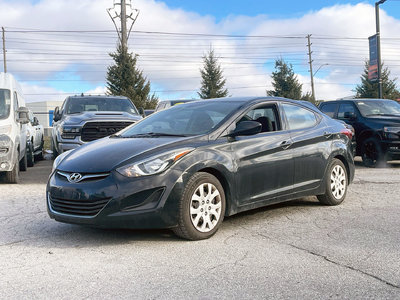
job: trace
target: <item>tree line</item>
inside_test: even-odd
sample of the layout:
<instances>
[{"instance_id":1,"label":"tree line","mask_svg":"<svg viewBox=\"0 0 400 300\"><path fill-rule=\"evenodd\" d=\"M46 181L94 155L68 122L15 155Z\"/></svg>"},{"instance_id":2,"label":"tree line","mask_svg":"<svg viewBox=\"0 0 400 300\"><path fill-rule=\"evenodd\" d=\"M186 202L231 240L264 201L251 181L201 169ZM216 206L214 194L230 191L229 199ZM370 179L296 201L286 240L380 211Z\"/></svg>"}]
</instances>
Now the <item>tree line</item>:
<instances>
[{"instance_id":1,"label":"tree line","mask_svg":"<svg viewBox=\"0 0 400 300\"><path fill-rule=\"evenodd\" d=\"M116 52L110 54L114 61L114 64L108 67L106 79L107 94L113 95L126 96L134 103L136 107L141 107L145 109L154 109L160 99L154 94L150 93L150 81L137 66L137 56L129 53L127 48L118 44ZM297 76L294 72L292 65L286 62L282 57L275 61L275 71L271 74L273 90L266 90L266 95L314 102L310 92L303 94L302 89L302 85L299 81ZM198 94L200 98L204 99L217 98L229 96L229 92L226 86L226 80L223 75L223 71L220 65L213 49L210 49L208 53L203 56L203 68L200 69L201 79L201 85ZM361 83L355 87L355 98L378 98L378 83L368 80L368 61L366 61L363 73L360 75ZM383 98L390 99L400 99L400 92L397 87L396 82L397 78L390 78L390 72L388 67L382 67L382 82Z\"/></svg>"}]
</instances>

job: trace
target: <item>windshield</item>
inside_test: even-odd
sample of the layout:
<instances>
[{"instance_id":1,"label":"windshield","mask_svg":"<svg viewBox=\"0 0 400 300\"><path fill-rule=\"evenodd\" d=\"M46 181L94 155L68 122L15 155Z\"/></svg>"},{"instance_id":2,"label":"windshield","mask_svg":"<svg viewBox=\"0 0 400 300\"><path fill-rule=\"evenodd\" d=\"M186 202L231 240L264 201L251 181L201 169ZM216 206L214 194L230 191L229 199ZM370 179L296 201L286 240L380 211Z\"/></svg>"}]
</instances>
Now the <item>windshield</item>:
<instances>
[{"instance_id":1,"label":"windshield","mask_svg":"<svg viewBox=\"0 0 400 300\"><path fill-rule=\"evenodd\" d=\"M119 133L118 137L153 136L187 136L204 134L216 128L232 113L242 104L242 102L216 101L211 101L203 100L183 105L178 105L166 110L161 111L151 115L141 121Z\"/></svg>"},{"instance_id":2,"label":"windshield","mask_svg":"<svg viewBox=\"0 0 400 300\"><path fill-rule=\"evenodd\" d=\"M10 113L11 99L10 94L10 90L6 89L0 89L0 119L7 119Z\"/></svg>"},{"instance_id":3,"label":"windshield","mask_svg":"<svg viewBox=\"0 0 400 300\"><path fill-rule=\"evenodd\" d=\"M65 111L66 114L75 114L90 111L112 111L127 112L131 114L138 114L136 108L133 104L129 99L109 98L101 98L97 97L89 98L82 98L70 98L66 104Z\"/></svg>"},{"instance_id":4,"label":"windshield","mask_svg":"<svg viewBox=\"0 0 400 300\"><path fill-rule=\"evenodd\" d=\"M394 101L390 100L383 100L363 101L359 100L361 101L356 101L356 103L360 111L363 116L384 115L400 115L400 104Z\"/></svg>"}]
</instances>

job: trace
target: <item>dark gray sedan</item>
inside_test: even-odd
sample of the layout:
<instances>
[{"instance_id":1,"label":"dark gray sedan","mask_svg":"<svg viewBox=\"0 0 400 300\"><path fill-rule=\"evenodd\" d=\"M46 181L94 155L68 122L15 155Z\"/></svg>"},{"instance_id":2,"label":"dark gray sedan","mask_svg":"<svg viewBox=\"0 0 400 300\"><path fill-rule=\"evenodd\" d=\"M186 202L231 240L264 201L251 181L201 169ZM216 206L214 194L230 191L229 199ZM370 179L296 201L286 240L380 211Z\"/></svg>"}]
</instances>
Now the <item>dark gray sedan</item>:
<instances>
[{"instance_id":1,"label":"dark gray sedan","mask_svg":"<svg viewBox=\"0 0 400 300\"><path fill-rule=\"evenodd\" d=\"M351 131L342 124L326 116L315 109L296 101L282 98L221 98L193 102L176 106L148 117L114 135L98 140L62 154L56 159L47 187L47 202L49 215L58 221L100 227L135 228L172 228L176 234L184 238L195 240L209 238L218 230L224 217L266 205L316 194L321 203L327 205L336 205L341 203L354 176L354 165L351 147Z\"/></svg>"}]
</instances>

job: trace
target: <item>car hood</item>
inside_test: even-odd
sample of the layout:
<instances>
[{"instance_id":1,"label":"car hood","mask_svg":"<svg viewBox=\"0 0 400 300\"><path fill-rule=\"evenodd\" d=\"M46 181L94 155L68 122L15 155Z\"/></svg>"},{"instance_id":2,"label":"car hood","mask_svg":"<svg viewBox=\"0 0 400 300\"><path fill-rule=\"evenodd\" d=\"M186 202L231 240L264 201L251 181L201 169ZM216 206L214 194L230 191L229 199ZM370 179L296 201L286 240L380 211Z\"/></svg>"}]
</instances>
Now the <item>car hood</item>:
<instances>
[{"instance_id":1,"label":"car hood","mask_svg":"<svg viewBox=\"0 0 400 300\"><path fill-rule=\"evenodd\" d=\"M144 157L140 154L160 153L158 151L170 149L174 147L179 147L180 144L187 145L186 140L194 138L192 137L167 137L145 138L124 138L106 137L95 141L91 142L70 151L57 167L58 170L68 172L95 173L102 173L111 171L125 162L132 160L136 157L140 156L139 160Z\"/></svg>"},{"instance_id":2,"label":"car hood","mask_svg":"<svg viewBox=\"0 0 400 300\"><path fill-rule=\"evenodd\" d=\"M87 121L111 121L116 120L133 121L137 121L143 118L138 115L133 115L129 113L125 112L121 112L115 111L116 112L108 111L97 111L95 112L85 112L78 114L69 115L65 115L65 117L63 120L64 124L81 124Z\"/></svg>"},{"instance_id":3,"label":"car hood","mask_svg":"<svg viewBox=\"0 0 400 300\"><path fill-rule=\"evenodd\" d=\"M381 124L385 126L399 126L400 124L400 116L392 115L377 115L375 116L368 116L368 120L369 119L374 122Z\"/></svg>"}]
</instances>

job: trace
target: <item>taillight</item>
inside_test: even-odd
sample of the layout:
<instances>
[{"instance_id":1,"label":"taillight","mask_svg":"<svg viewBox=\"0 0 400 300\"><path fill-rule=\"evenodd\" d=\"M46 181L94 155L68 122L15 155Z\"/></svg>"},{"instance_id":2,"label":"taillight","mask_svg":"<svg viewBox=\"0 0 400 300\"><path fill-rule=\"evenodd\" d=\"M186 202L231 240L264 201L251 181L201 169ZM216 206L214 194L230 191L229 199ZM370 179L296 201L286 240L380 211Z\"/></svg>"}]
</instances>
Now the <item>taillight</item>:
<instances>
[{"instance_id":1,"label":"taillight","mask_svg":"<svg viewBox=\"0 0 400 300\"><path fill-rule=\"evenodd\" d=\"M351 130L347 128L343 129L339 132L343 134L344 134L351 140L352 140L353 134L352 130Z\"/></svg>"}]
</instances>

